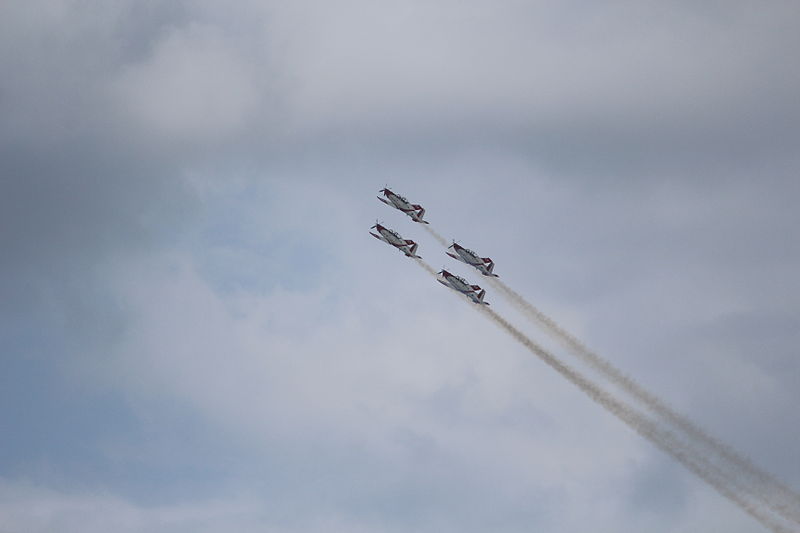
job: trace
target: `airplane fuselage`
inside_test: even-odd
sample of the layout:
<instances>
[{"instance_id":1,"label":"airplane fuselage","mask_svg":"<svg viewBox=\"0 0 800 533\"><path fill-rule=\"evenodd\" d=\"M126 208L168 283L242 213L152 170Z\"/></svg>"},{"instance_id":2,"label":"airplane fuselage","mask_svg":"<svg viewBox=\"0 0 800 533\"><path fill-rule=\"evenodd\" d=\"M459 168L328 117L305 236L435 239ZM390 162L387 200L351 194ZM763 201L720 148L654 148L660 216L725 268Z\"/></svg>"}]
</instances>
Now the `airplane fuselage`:
<instances>
[{"instance_id":1,"label":"airplane fuselage","mask_svg":"<svg viewBox=\"0 0 800 533\"><path fill-rule=\"evenodd\" d=\"M465 294L470 293L474 293L474 289L469 285L464 282L460 279L454 276L444 276L450 286L454 289L460 292Z\"/></svg>"},{"instance_id":2,"label":"airplane fuselage","mask_svg":"<svg viewBox=\"0 0 800 533\"><path fill-rule=\"evenodd\" d=\"M405 241L396 234L395 233L384 228L378 230L382 237L390 244L398 247L406 245Z\"/></svg>"},{"instance_id":3,"label":"airplane fuselage","mask_svg":"<svg viewBox=\"0 0 800 533\"><path fill-rule=\"evenodd\" d=\"M452 249L455 253L447 252L447 255L465 263L477 269L485 276L498 277L497 275L492 272L494 264L491 260L482 258L473 251L454 243L449 249Z\"/></svg>"},{"instance_id":4,"label":"airplane fuselage","mask_svg":"<svg viewBox=\"0 0 800 533\"><path fill-rule=\"evenodd\" d=\"M381 202L385 203L405 213L416 222L427 224L423 219L425 211L421 206L412 204L405 198L387 189L379 191L384 194L385 198L379 197L378 198Z\"/></svg>"},{"instance_id":5,"label":"airplane fuselage","mask_svg":"<svg viewBox=\"0 0 800 533\"><path fill-rule=\"evenodd\" d=\"M443 270L437 279L440 283L468 297L473 302L477 304L488 305L488 303L482 300L485 293L486 292L476 285L471 285L463 279L448 272Z\"/></svg>"},{"instance_id":6,"label":"airplane fuselage","mask_svg":"<svg viewBox=\"0 0 800 533\"><path fill-rule=\"evenodd\" d=\"M482 259L478 257L475 253L470 251L463 248L456 249L457 254L461 257L463 261L471 265L475 266L483 263Z\"/></svg>"},{"instance_id":7,"label":"airplane fuselage","mask_svg":"<svg viewBox=\"0 0 800 533\"><path fill-rule=\"evenodd\" d=\"M387 196L394 206L399 209L406 212L413 211L413 206L403 198L393 193L389 193Z\"/></svg>"},{"instance_id":8,"label":"airplane fuselage","mask_svg":"<svg viewBox=\"0 0 800 533\"><path fill-rule=\"evenodd\" d=\"M417 244L412 241L403 239L399 234L377 223L373 228L377 230L378 234L370 232L371 235L396 248L405 254L406 256L414 258L420 258L416 254Z\"/></svg>"}]
</instances>

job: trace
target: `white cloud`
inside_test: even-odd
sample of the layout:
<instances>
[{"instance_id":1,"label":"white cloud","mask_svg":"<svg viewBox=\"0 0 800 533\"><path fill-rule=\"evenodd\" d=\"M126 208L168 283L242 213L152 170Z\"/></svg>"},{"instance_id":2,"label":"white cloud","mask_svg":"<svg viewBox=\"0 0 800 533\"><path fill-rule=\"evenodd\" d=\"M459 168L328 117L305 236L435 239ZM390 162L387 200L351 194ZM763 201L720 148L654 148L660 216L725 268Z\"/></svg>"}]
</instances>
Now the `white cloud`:
<instances>
[{"instance_id":1,"label":"white cloud","mask_svg":"<svg viewBox=\"0 0 800 533\"><path fill-rule=\"evenodd\" d=\"M446 131L466 125L476 129L523 128L566 135L578 132L586 135L627 133L636 137L644 131L723 133L732 125L772 118L771 107L777 105L797 119L789 94L800 89L800 77L786 52L797 45L794 33L781 29L784 19L798 16L794 6L771 4L755 11L734 5L715 13L690 4L680 6L621 2L611 6L529 3L444 2L440 3L410 2L389 6L360 1L329 4L310 1L275 8L275 42L285 47L282 66L295 88L289 96L297 128L313 131L355 127L385 132L434 127Z\"/></svg>"},{"instance_id":2,"label":"white cloud","mask_svg":"<svg viewBox=\"0 0 800 533\"><path fill-rule=\"evenodd\" d=\"M324 516L305 517L288 524L281 512L271 508L269 504L251 495L236 495L224 500L217 499L165 505L145 505L116 495L82 490L59 490L22 482L0 479L0 529L10 532L41 533L105 533L109 531L124 533L222 533L232 531L251 533L267 531L274 533L337 533L374 531L369 525L349 517L331 513Z\"/></svg>"},{"instance_id":3,"label":"white cloud","mask_svg":"<svg viewBox=\"0 0 800 533\"><path fill-rule=\"evenodd\" d=\"M654 153L636 151L637 140L675 127L693 152L709 149L689 133L699 130L772 144L775 127L749 127L775 111L794 121L795 66L780 61L797 36L785 30L795 9L789 4L750 9L703 5L619 3L613 6L462 2L383 5L361 2L301 2L225 6L193 4L164 20L156 13L139 20L147 31L126 27L125 7L85 21L73 4L61 4L44 23L30 10L19 30L1 35L24 51L4 58L4 109L16 109L10 133L42 141L56 125L78 120L114 149L98 149L97 139L55 135L67 157L56 159L36 141L25 148L42 167L7 158L19 192L8 195L9 224L20 249L46 249L44 278L4 276L25 297L29 287L75 287L44 299L65 322L75 346L51 355L85 381L124 400L161 435L172 435L172 405L224 442L222 455L246 453L247 471L221 463L220 503L203 504L189 479L166 480L168 488L188 486L186 506L145 507L118 497L8 489L4 510L20 509L10 530L68 530L86 508L99 508L98 527L213 531L219 523L278 531L422 531L522 529L634 531L753 530L735 509L686 474L530 356L403 257L366 234L377 215L422 245L420 253L436 267L447 259L419 227L377 202L373 194L386 181L425 206L437 229L494 258L503 278L641 380L723 429L735 444L751 442L754 458L776 457L774 470L791 461L791 447L758 441L753 432L792 442L795 413L791 317L773 331L733 327L724 320L737 312L746 327L757 317L794 316L796 256L788 228L795 227L795 159L754 159L735 174L699 166L682 173L662 169L674 145L658 142ZM225 503L228 487L266 499L279 493L295 524L273 524L263 503ZM113 436L87 448L110 450L125 475L130 454L164 460L146 438L116 446ZM613 158L642 158L646 173L600 178L598 167ZM637 500L630 495L646 476L670 480L674 498L652 489ZM128 146L138 136L152 139L168 163ZM144 224L164 237L159 247L132 243ZM603 144L621 130L628 136L615 157ZM550 131L549 145L535 148L527 132ZM33 304L29 330L50 334ZM379 136L413 139L410 145L371 144ZM59 402L58 393L30 387L42 402ZM472 144L461 137L469 128L490 133ZM767 358L764 338L773 339L781 355ZM735 398L738 409L713 404L721 398ZM68 275L63 265L76 256L83 260ZM31 457L19 452L18 470L27 470ZM574 141L582 135L593 152L587 155ZM186 188L176 168L193 173ZM493 309L509 309L490 291ZM564 170L577 161L586 163L583 172ZM560 164L544 165L551 147ZM191 455L186 461L201 471L204 462ZM98 98L98 86L110 92L111 102ZM180 202L196 201L190 218ZM36 271L20 254L21 271ZM101 483L127 486L113 475ZM722 159L735 167L739 152ZM2 152L18 158L17 144ZM176 219L192 228L175 232ZM54 41L63 54L49 57Z\"/></svg>"},{"instance_id":4,"label":"white cloud","mask_svg":"<svg viewBox=\"0 0 800 533\"><path fill-rule=\"evenodd\" d=\"M12 532L23 531L27 533L96 533L111 531L126 532L174 532L183 531L216 532L228 531L233 527L238 531L255 531L257 511L252 501L225 502L213 501L183 505L146 507L107 493L56 490L21 482L16 482L0 479L0 530Z\"/></svg>"},{"instance_id":5,"label":"white cloud","mask_svg":"<svg viewBox=\"0 0 800 533\"><path fill-rule=\"evenodd\" d=\"M247 124L259 101L258 89L254 80L253 66L231 43L219 29L194 23L182 28L172 28L153 48L152 54L144 62L126 67L111 85L119 98L119 106L144 128L144 134L171 141L217 141L226 139L243 129Z\"/></svg>"}]
</instances>

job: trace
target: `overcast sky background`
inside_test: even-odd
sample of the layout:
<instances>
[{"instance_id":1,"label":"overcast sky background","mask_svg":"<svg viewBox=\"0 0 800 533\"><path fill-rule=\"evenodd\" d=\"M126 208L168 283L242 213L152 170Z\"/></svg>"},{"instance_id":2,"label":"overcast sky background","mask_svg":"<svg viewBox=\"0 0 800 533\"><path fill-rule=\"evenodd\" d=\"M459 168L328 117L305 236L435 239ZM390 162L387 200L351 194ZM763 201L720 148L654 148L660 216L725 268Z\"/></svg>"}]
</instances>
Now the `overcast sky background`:
<instances>
[{"instance_id":1,"label":"overcast sky background","mask_svg":"<svg viewBox=\"0 0 800 533\"><path fill-rule=\"evenodd\" d=\"M385 184L424 206L434 229L493 259L503 280L641 383L796 489L800 488L800 361L800 237L800 61L800 8L796 2L369 1L78 1L10 0L0 9L0 532L530 532L758 532L759 525L571 386L407 259L366 233L377 218L419 244L422 257L481 283L477 273L450 259L422 227L374 198ZM486 297L496 310L539 340L545 338L490 289Z\"/></svg>"}]
</instances>

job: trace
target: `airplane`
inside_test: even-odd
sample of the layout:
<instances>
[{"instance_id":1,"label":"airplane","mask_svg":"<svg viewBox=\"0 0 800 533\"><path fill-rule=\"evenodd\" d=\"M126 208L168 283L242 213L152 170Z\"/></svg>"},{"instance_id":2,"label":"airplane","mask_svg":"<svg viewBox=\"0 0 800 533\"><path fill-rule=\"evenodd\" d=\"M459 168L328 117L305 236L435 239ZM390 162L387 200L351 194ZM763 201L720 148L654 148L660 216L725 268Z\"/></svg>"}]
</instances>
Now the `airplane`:
<instances>
[{"instance_id":1,"label":"airplane","mask_svg":"<svg viewBox=\"0 0 800 533\"><path fill-rule=\"evenodd\" d=\"M461 246L454 241L448 250L452 249L455 253L446 252L448 256L465 263L476 268L485 276L499 277L498 275L493 273L494 263L490 258L482 258L475 252Z\"/></svg>"},{"instance_id":2,"label":"airplane","mask_svg":"<svg viewBox=\"0 0 800 533\"><path fill-rule=\"evenodd\" d=\"M370 235L393 246L402 252L408 257L415 258L422 258L416 254L418 244L411 240L404 239L396 232L381 225L380 223L376 222L376 224L369 229L375 229L379 232L377 234L370 232Z\"/></svg>"},{"instance_id":3,"label":"airplane","mask_svg":"<svg viewBox=\"0 0 800 533\"><path fill-rule=\"evenodd\" d=\"M380 201L405 213L416 222L427 224L429 223L422 218L425 212L424 208L417 204L411 204L406 198L395 193L386 188L379 191L387 198L377 197Z\"/></svg>"},{"instance_id":4,"label":"airplane","mask_svg":"<svg viewBox=\"0 0 800 533\"><path fill-rule=\"evenodd\" d=\"M486 291L481 289L479 285L470 285L466 280L443 269L437 273L437 281L450 288L466 296L475 304L490 305L483 300Z\"/></svg>"}]
</instances>

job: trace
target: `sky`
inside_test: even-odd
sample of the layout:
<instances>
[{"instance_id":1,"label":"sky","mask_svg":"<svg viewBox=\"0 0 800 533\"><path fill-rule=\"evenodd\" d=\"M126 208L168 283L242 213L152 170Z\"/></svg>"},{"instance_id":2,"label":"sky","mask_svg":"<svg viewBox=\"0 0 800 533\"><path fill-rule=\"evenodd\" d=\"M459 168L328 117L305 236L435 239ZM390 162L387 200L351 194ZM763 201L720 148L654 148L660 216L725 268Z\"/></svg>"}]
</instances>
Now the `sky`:
<instances>
[{"instance_id":1,"label":"sky","mask_svg":"<svg viewBox=\"0 0 800 533\"><path fill-rule=\"evenodd\" d=\"M479 532L760 532L760 525L589 399L404 256L367 234L376 219L418 243L422 258L481 284L479 273L450 259L423 227L375 199L385 185L425 207L432 229L493 259L502 280L649 390L790 486L799 490L800 318L800 211L799 6L790 1L416 1L174 1L10 0L0 10L0 532ZM487 286L491 308L547 346L548 338Z\"/></svg>"}]
</instances>

